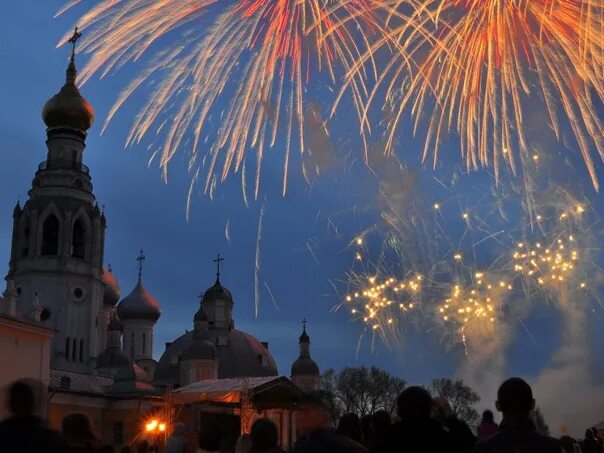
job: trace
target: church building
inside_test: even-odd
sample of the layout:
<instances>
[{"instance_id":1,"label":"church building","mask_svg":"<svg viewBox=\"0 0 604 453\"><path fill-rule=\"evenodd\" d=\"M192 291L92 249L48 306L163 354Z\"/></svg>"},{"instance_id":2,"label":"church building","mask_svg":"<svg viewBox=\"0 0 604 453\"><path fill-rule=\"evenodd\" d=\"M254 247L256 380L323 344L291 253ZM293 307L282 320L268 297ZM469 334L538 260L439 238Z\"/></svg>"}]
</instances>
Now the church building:
<instances>
[{"instance_id":1,"label":"church building","mask_svg":"<svg viewBox=\"0 0 604 453\"><path fill-rule=\"evenodd\" d=\"M33 378L48 384L49 392L43 406L51 426L57 429L66 413L77 412L87 413L101 433L103 442L118 447L132 442L140 436L149 417L163 417L169 423L179 419L174 404L173 392L191 393L205 386L224 391L238 387L241 397L237 404L212 401L214 414L228 414L236 429L244 432L249 424L243 422L244 406L258 404L254 413L258 414L261 400L264 413L280 417L283 443L292 442L294 421L289 407L278 396L319 390L319 368L310 355L310 340L305 323L299 340L300 355L291 368L291 380L280 376L268 344L236 328L233 315L234 297L221 281L220 264L222 260L218 255L216 280L203 294L196 311L192 310L192 326L183 326L183 334L167 344L163 353L156 355L153 349L154 328L163 313L160 303L145 287L143 276L144 252L138 256L138 279L135 287L123 298L117 278L104 263L107 218L96 202L90 170L83 162L87 133L94 120L94 109L81 95L76 85L75 47L77 32L71 40L73 47L63 87L43 107L42 118L46 126L47 159L39 164L25 203L14 207L12 243L5 290L0 300L0 385L5 386L18 378ZM201 424L206 410L197 394L194 399L196 410L188 410Z\"/></svg>"}]
</instances>

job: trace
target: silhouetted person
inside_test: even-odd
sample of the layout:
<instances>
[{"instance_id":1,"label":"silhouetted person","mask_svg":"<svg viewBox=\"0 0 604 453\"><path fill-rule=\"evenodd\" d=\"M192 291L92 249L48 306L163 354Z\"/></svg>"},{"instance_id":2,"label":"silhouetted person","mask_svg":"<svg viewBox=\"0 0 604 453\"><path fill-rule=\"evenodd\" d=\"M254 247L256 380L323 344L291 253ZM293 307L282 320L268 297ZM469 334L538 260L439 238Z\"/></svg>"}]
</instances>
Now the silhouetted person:
<instances>
[{"instance_id":1,"label":"silhouetted person","mask_svg":"<svg viewBox=\"0 0 604 453\"><path fill-rule=\"evenodd\" d=\"M581 448L575 439L569 436L565 435L564 435L560 437L560 442L562 446L563 450L564 453L582 453L582 449Z\"/></svg>"},{"instance_id":2,"label":"silhouetted person","mask_svg":"<svg viewBox=\"0 0 604 453\"><path fill-rule=\"evenodd\" d=\"M279 434L278 436L278 429L276 425L272 420L266 418L262 418L255 421L252 425L250 434L251 440L251 453L280 453L284 452L278 447Z\"/></svg>"},{"instance_id":3,"label":"silhouetted person","mask_svg":"<svg viewBox=\"0 0 604 453\"><path fill-rule=\"evenodd\" d=\"M91 453L95 451L94 444L96 440L91 423L87 415L80 413L73 413L64 417L62 424L62 432L68 444L68 452L73 453Z\"/></svg>"},{"instance_id":4,"label":"silhouetted person","mask_svg":"<svg viewBox=\"0 0 604 453\"><path fill-rule=\"evenodd\" d=\"M595 433L593 429L587 429L585 432L585 438L581 444L582 452L585 453L602 453L602 446L598 440Z\"/></svg>"},{"instance_id":5,"label":"silhouetted person","mask_svg":"<svg viewBox=\"0 0 604 453\"><path fill-rule=\"evenodd\" d=\"M361 425L362 439L362 444L368 448L372 445L374 441L375 435L372 416L368 414L362 416L360 420Z\"/></svg>"},{"instance_id":6,"label":"silhouetted person","mask_svg":"<svg viewBox=\"0 0 604 453\"><path fill-rule=\"evenodd\" d=\"M325 406L318 398L306 395L300 403L299 421L299 425L301 432L301 437L292 451L294 453L365 453L367 450L360 444L346 437L338 435L332 425L329 414Z\"/></svg>"},{"instance_id":7,"label":"silhouetted person","mask_svg":"<svg viewBox=\"0 0 604 453\"><path fill-rule=\"evenodd\" d=\"M487 409L483 412L481 422L478 427L478 439L481 440L488 439L497 432L498 428L497 424L494 420L494 416L492 411Z\"/></svg>"},{"instance_id":8,"label":"silhouetted person","mask_svg":"<svg viewBox=\"0 0 604 453\"><path fill-rule=\"evenodd\" d=\"M476 438L472 431L466 423L455 416L451 407L447 399L440 397L433 400L433 416L442 425L449 435L453 451L468 453L472 452L476 443Z\"/></svg>"},{"instance_id":9,"label":"silhouetted person","mask_svg":"<svg viewBox=\"0 0 604 453\"><path fill-rule=\"evenodd\" d=\"M360 419L357 414L353 413L349 413L342 416L339 421L336 431L338 435L347 437L347 438L351 439L360 444L362 443L362 437L361 424Z\"/></svg>"},{"instance_id":10,"label":"silhouetted person","mask_svg":"<svg viewBox=\"0 0 604 453\"><path fill-rule=\"evenodd\" d=\"M390 428L392 423L391 416L389 412L385 410L381 410L374 413L372 417L372 430L375 438L380 439L384 438L388 432Z\"/></svg>"},{"instance_id":11,"label":"silhouetted person","mask_svg":"<svg viewBox=\"0 0 604 453\"><path fill-rule=\"evenodd\" d=\"M397 399L397 411L400 420L391 426L390 430L382 440L377 441L371 449L371 453L410 453L441 452L451 453L464 451L456 444L455 437L445 430L440 422L431 417L433 408L433 401L429 392L421 387L413 386L404 390ZM453 429L457 429L456 424Z\"/></svg>"},{"instance_id":12,"label":"silhouetted person","mask_svg":"<svg viewBox=\"0 0 604 453\"><path fill-rule=\"evenodd\" d=\"M166 439L166 443L164 451L166 453L185 453L186 449L185 426L183 423L174 423L171 435Z\"/></svg>"},{"instance_id":13,"label":"silhouetted person","mask_svg":"<svg viewBox=\"0 0 604 453\"><path fill-rule=\"evenodd\" d=\"M66 443L60 434L48 428L41 418L35 415L37 409L35 392L32 387L34 383L23 380L19 380L10 385L7 396L8 402L8 408L11 416L0 423L0 450L4 453L63 453L66 448Z\"/></svg>"},{"instance_id":14,"label":"silhouetted person","mask_svg":"<svg viewBox=\"0 0 604 453\"><path fill-rule=\"evenodd\" d=\"M523 380L519 378L509 378L499 387L496 404L497 410L501 412L503 417L497 433L488 439L479 442L476 446L475 453L505 453L509 452L520 453L560 453L562 448L561 444L558 440L537 433L530 419L530 412L534 409L535 405L531 387Z\"/></svg>"}]
</instances>

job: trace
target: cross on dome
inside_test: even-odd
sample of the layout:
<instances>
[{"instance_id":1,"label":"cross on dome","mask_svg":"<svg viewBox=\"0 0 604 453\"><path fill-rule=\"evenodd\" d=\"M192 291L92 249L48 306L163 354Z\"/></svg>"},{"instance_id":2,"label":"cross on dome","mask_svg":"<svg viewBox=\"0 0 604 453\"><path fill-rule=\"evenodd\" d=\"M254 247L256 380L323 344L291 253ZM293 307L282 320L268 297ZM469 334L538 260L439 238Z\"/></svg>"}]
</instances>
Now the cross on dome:
<instances>
[{"instance_id":1,"label":"cross on dome","mask_svg":"<svg viewBox=\"0 0 604 453\"><path fill-rule=\"evenodd\" d=\"M141 249L137 258L138 263L139 261L138 272L138 279L139 283L141 282L143 270L143 264L146 258L144 254L144 253L143 249Z\"/></svg>"},{"instance_id":2,"label":"cross on dome","mask_svg":"<svg viewBox=\"0 0 604 453\"><path fill-rule=\"evenodd\" d=\"M218 253L216 258L212 261L215 262L217 267L216 276L216 281L219 282L220 272L220 263L225 259L221 257L220 253Z\"/></svg>"},{"instance_id":3,"label":"cross on dome","mask_svg":"<svg viewBox=\"0 0 604 453\"><path fill-rule=\"evenodd\" d=\"M75 58L76 46L77 41L81 38L82 34L82 33L78 32L78 28L77 25L74 29L74 34L69 38L68 42L72 44L71 59L73 62Z\"/></svg>"}]
</instances>

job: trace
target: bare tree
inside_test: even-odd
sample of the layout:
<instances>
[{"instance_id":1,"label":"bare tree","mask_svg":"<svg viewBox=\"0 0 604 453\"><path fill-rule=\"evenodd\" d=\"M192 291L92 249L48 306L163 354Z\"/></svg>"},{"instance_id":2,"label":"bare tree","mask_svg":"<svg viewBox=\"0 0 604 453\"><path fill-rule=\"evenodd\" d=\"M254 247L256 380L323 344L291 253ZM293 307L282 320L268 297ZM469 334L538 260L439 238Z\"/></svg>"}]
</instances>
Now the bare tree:
<instances>
[{"instance_id":1,"label":"bare tree","mask_svg":"<svg viewBox=\"0 0 604 453\"><path fill-rule=\"evenodd\" d=\"M322 378L322 389L325 394L332 395L326 399L326 404L331 405L333 413L338 418L341 414L352 412L360 416L372 414L379 410L385 410L392 412L395 406L396 399L405 386L405 381L392 375L386 371L374 366L370 368L364 367L346 367L337 373L332 369L326 371Z\"/></svg>"},{"instance_id":2,"label":"bare tree","mask_svg":"<svg viewBox=\"0 0 604 453\"><path fill-rule=\"evenodd\" d=\"M470 387L465 384L462 379L453 380L449 378L432 379L429 389L433 397L441 397L448 401L455 416L472 426L478 419L479 415L474 407L480 400L480 396Z\"/></svg>"}]
</instances>

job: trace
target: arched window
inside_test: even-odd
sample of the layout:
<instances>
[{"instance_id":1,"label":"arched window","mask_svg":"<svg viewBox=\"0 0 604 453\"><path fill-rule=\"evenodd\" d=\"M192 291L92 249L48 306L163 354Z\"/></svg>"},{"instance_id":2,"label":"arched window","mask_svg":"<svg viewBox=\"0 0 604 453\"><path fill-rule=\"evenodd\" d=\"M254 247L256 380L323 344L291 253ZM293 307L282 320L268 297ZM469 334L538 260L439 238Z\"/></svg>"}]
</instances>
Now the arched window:
<instances>
[{"instance_id":1,"label":"arched window","mask_svg":"<svg viewBox=\"0 0 604 453\"><path fill-rule=\"evenodd\" d=\"M58 255L59 235L59 222L56 216L51 214L44 222L43 226L42 239L42 246L41 251L42 255Z\"/></svg>"},{"instance_id":2,"label":"arched window","mask_svg":"<svg viewBox=\"0 0 604 453\"><path fill-rule=\"evenodd\" d=\"M134 360L135 354L135 347L134 349L135 341L135 335L133 331L131 334L130 354L132 360Z\"/></svg>"},{"instance_id":3,"label":"arched window","mask_svg":"<svg viewBox=\"0 0 604 453\"><path fill-rule=\"evenodd\" d=\"M68 337L66 338L65 349L65 356L67 361L71 360L70 359L70 338Z\"/></svg>"},{"instance_id":4,"label":"arched window","mask_svg":"<svg viewBox=\"0 0 604 453\"><path fill-rule=\"evenodd\" d=\"M74 338L72 341L72 361L74 361L75 363L77 355L76 354L77 344L77 340Z\"/></svg>"},{"instance_id":5,"label":"arched window","mask_svg":"<svg viewBox=\"0 0 604 453\"><path fill-rule=\"evenodd\" d=\"M146 354L146 334L144 331L142 334L142 353L143 355Z\"/></svg>"},{"instance_id":6,"label":"arched window","mask_svg":"<svg viewBox=\"0 0 604 453\"><path fill-rule=\"evenodd\" d=\"M78 258L85 259L86 231L83 223L81 219L77 219L73 225L72 244L72 256Z\"/></svg>"},{"instance_id":7,"label":"arched window","mask_svg":"<svg viewBox=\"0 0 604 453\"><path fill-rule=\"evenodd\" d=\"M29 253L29 245L30 229L30 225L29 218L25 217L22 221L21 226L21 231L19 240L20 246L20 257L26 257Z\"/></svg>"}]
</instances>

